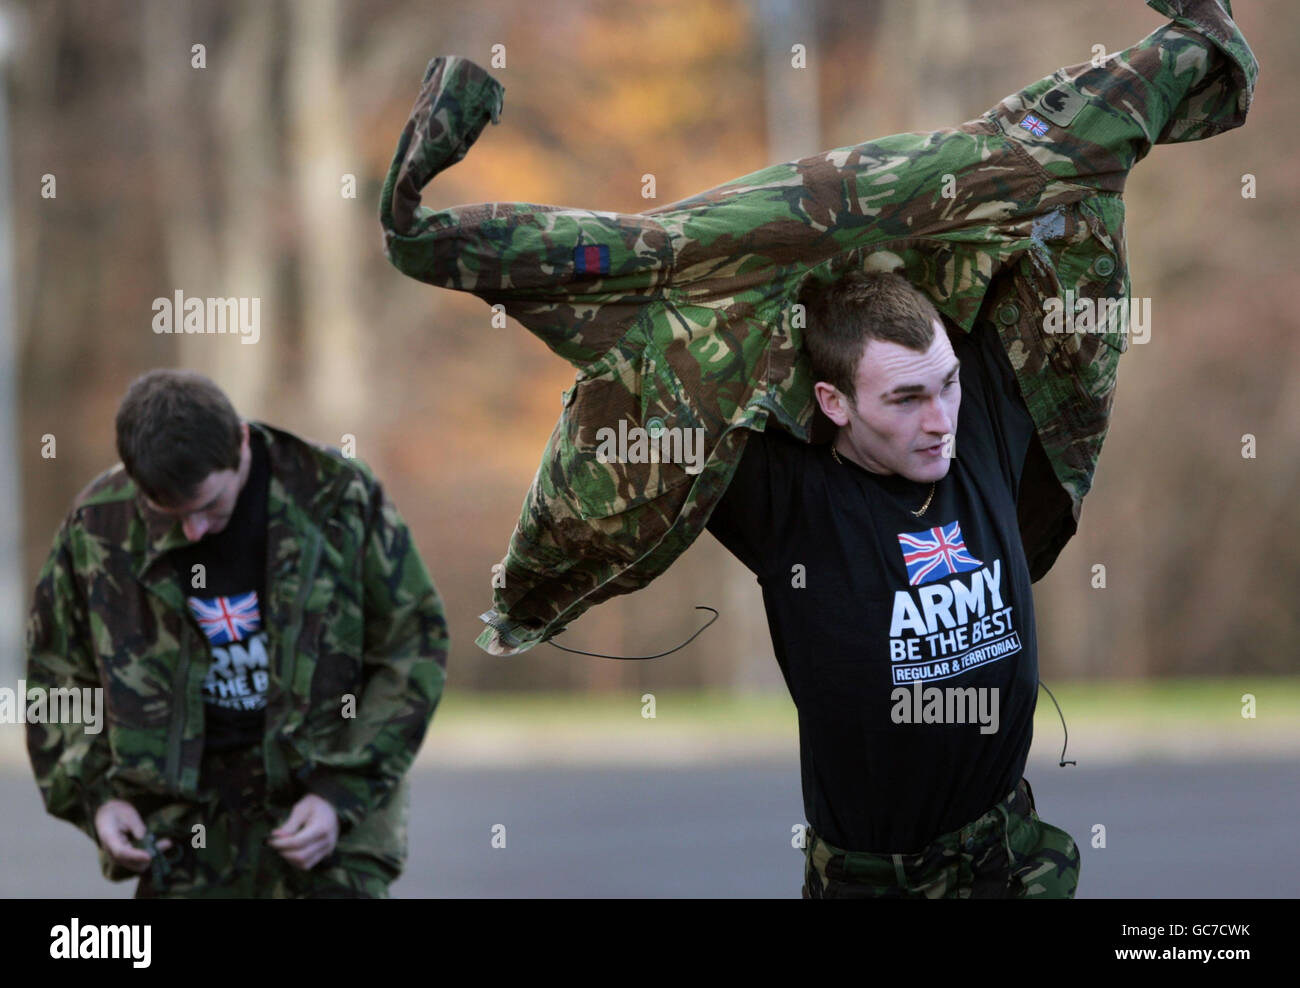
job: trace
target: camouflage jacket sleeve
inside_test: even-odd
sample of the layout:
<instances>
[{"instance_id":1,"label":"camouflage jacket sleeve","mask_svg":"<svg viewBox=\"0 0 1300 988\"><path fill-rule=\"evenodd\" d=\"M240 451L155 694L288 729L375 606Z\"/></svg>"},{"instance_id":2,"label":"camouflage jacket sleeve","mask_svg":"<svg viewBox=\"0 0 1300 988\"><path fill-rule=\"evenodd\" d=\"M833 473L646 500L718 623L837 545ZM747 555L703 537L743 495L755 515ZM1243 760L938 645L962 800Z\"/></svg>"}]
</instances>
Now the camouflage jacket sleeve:
<instances>
[{"instance_id":1,"label":"camouflage jacket sleeve","mask_svg":"<svg viewBox=\"0 0 1300 988\"><path fill-rule=\"evenodd\" d=\"M75 514L66 519L56 535L51 552L40 573L26 629L27 666L26 685L29 690L98 688L102 686L91 646L90 629L84 598L75 575ZM93 820L98 806L115 796L107 776L111 761L110 745L104 732L88 730L85 723L29 723L26 736L28 753L46 809L51 814L73 823L98 842Z\"/></svg>"},{"instance_id":2,"label":"camouflage jacket sleeve","mask_svg":"<svg viewBox=\"0 0 1300 988\"><path fill-rule=\"evenodd\" d=\"M349 719L345 741L337 750L317 757L303 781L306 788L330 801L344 826L356 824L365 814L377 808L396 787L414 760L443 691L449 638L441 599L417 550L408 527L378 482L374 481L366 520L363 559L364 611L362 693L356 698L355 717Z\"/></svg>"}]
</instances>

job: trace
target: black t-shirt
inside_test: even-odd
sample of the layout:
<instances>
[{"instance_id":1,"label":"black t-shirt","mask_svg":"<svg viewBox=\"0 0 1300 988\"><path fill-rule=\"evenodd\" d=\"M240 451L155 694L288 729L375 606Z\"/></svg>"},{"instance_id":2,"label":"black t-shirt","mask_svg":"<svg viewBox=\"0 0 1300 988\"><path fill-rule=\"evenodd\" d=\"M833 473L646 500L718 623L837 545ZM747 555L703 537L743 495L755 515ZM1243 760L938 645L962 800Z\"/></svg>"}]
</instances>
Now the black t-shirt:
<instances>
[{"instance_id":1,"label":"black t-shirt","mask_svg":"<svg viewBox=\"0 0 1300 988\"><path fill-rule=\"evenodd\" d=\"M1037 683L1036 639L1030 579L1017 522L1015 497L1034 426L992 328L982 324L970 335L953 332L962 390L953 460L924 514L913 517L930 492L930 484L871 472L844 458L833 460L828 446L804 443L775 428L751 434L735 476L707 528L759 578L776 657L798 711L803 796L808 821L827 842L842 849L906 854L980 816L1013 789L1021 777L1031 742Z\"/></svg>"},{"instance_id":2,"label":"black t-shirt","mask_svg":"<svg viewBox=\"0 0 1300 988\"><path fill-rule=\"evenodd\" d=\"M267 499L270 471L267 451L259 432L250 429L250 472L226 528L172 552L180 582L196 621L209 639L213 660L202 688L205 707L205 751L221 751L260 743L264 734L266 695L269 682L269 663L262 617L265 592ZM194 587L194 565L203 565L204 587Z\"/></svg>"}]
</instances>

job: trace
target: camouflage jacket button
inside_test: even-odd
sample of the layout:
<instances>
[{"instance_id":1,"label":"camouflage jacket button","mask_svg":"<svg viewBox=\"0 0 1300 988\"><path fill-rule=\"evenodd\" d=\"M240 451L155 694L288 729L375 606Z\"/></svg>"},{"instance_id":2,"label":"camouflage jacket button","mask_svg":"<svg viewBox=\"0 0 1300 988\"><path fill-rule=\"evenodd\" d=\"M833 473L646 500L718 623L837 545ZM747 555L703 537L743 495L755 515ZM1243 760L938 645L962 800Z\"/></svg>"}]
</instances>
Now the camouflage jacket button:
<instances>
[{"instance_id":1,"label":"camouflage jacket button","mask_svg":"<svg viewBox=\"0 0 1300 988\"><path fill-rule=\"evenodd\" d=\"M1115 262L1110 256L1102 255L1095 260L1092 266L1094 272L1101 277L1107 277L1111 275L1115 269Z\"/></svg>"},{"instance_id":2,"label":"camouflage jacket button","mask_svg":"<svg viewBox=\"0 0 1300 988\"><path fill-rule=\"evenodd\" d=\"M1019 319L1020 314L1018 306L1014 303L1006 303L999 308L997 315L999 322L1008 326L1015 324Z\"/></svg>"},{"instance_id":3,"label":"camouflage jacket button","mask_svg":"<svg viewBox=\"0 0 1300 988\"><path fill-rule=\"evenodd\" d=\"M976 845L976 841L974 837L969 837L964 841L964 846L967 851L973 851Z\"/></svg>"},{"instance_id":4,"label":"camouflage jacket button","mask_svg":"<svg viewBox=\"0 0 1300 988\"><path fill-rule=\"evenodd\" d=\"M657 416L649 418L646 422L646 431L650 436L654 436L665 430L665 426L663 420Z\"/></svg>"}]
</instances>

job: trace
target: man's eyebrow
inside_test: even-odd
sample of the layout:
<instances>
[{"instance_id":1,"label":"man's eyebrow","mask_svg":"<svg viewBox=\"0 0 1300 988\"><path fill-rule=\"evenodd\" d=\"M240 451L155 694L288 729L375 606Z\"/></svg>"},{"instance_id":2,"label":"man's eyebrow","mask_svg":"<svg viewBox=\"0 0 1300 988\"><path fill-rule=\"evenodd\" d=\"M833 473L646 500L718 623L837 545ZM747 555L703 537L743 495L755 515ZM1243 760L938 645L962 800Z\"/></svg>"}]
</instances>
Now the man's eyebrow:
<instances>
[{"instance_id":1,"label":"man's eyebrow","mask_svg":"<svg viewBox=\"0 0 1300 988\"><path fill-rule=\"evenodd\" d=\"M887 399L893 396L922 392L925 390L925 385L919 384L909 384L907 385L899 385L892 390L881 395L882 399ZM957 359L954 365L947 374L944 379L946 381L950 379L958 372L961 365L960 359Z\"/></svg>"}]
</instances>

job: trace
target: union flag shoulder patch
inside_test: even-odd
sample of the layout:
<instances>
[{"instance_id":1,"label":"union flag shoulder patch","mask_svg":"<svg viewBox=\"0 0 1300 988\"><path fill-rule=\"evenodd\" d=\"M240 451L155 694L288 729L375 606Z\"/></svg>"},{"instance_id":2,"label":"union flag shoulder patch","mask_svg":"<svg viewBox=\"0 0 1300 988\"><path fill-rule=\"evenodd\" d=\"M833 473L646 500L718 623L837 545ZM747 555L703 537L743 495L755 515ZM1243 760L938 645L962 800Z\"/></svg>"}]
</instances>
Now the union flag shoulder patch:
<instances>
[{"instance_id":1,"label":"union flag shoulder patch","mask_svg":"<svg viewBox=\"0 0 1300 988\"><path fill-rule=\"evenodd\" d=\"M1048 124L1034 114L1030 113L1025 116L1020 122L1020 126L1036 136L1043 136L1048 130Z\"/></svg>"}]
</instances>

